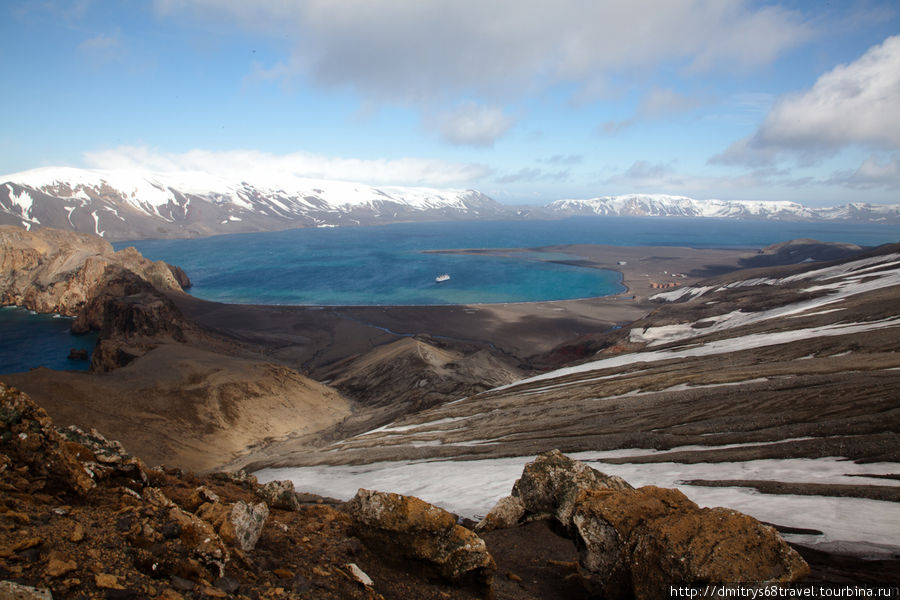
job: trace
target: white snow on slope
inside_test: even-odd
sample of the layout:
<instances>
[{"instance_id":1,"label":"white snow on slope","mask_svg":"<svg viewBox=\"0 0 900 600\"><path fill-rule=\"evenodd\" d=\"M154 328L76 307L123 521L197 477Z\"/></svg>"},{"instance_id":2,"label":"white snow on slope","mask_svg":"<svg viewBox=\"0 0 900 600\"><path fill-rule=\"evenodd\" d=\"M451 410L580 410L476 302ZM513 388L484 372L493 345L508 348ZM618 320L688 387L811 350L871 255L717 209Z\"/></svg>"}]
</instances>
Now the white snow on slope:
<instances>
[{"instance_id":1,"label":"white snow on slope","mask_svg":"<svg viewBox=\"0 0 900 600\"><path fill-rule=\"evenodd\" d=\"M668 350L647 351L623 354L549 372L528 378L496 388L495 390L507 389L539 381L550 380L565 376L633 364L709 355L728 353L822 337L839 336L885 328L900 327L900 316L871 322L835 324L787 331L753 334Z\"/></svg>"},{"instance_id":2,"label":"white snow on slope","mask_svg":"<svg viewBox=\"0 0 900 600\"><path fill-rule=\"evenodd\" d=\"M618 450L607 452L582 452L569 455L605 473L619 475L634 486L653 485L678 488L701 506L726 506L771 523L823 531L824 535L808 541L819 543L843 541L896 545L900 522L900 504L866 499L760 494L748 488L716 488L685 485L680 482L692 479L763 479L792 482L874 484L884 485L884 480L848 476L897 472L896 463L873 463L861 465L837 458L759 460L743 462L692 464L664 463L634 464L603 464L604 459L652 453L647 450ZM289 479L300 489L341 499L350 499L360 487L416 496L465 517L477 518L487 513L497 500L509 494L524 465L535 457L510 458L461 461L403 461L353 465L266 469L255 473L261 482Z\"/></svg>"},{"instance_id":3,"label":"white snow on slope","mask_svg":"<svg viewBox=\"0 0 900 600\"><path fill-rule=\"evenodd\" d=\"M830 294L761 311L747 312L740 310L692 322L645 328L633 328L628 336L631 342L647 343L651 347L779 318L791 316L800 316L816 309L820 315L823 308L855 295L900 285L900 254L889 254L816 270L776 280L748 280L747 285L758 285L765 282L775 285L810 280L828 282L806 288L801 291L808 292L830 291ZM672 299L672 295L665 298Z\"/></svg>"}]
</instances>

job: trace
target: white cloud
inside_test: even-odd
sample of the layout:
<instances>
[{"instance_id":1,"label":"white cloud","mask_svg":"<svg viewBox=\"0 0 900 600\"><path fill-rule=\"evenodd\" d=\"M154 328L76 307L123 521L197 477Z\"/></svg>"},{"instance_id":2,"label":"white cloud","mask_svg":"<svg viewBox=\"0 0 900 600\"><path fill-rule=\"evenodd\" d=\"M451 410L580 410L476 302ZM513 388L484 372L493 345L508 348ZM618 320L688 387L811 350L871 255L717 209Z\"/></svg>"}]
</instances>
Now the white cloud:
<instances>
[{"instance_id":1,"label":"white cloud","mask_svg":"<svg viewBox=\"0 0 900 600\"><path fill-rule=\"evenodd\" d=\"M552 3L541 0L382 0L376 3L364 0L310 0L291 2L280 0L156 0L157 13L164 17L192 15L201 21L227 19L252 32L285 35L293 44L292 55L259 71L263 77L303 77L322 85L351 87L367 98L406 103L425 103L460 93L495 99L512 97L561 82L575 83L574 97L605 89L611 74L628 74L635 69L652 69L663 63L696 72L712 69L748 69L770 64L779 54L811 37L812 29L797 12L774 6L760 7L746 0L637 0L630 2L598 2L594 0L559 0Z\"/></svg>"},{"instance_id":2,"label":"white cloud","mask_svg":"<svg viewBox=\"0 0 900 600\"><path fill-rule=\"evenodd\" d=\"M278 181L285 178L300 177L362 182L373 185L410 185L441 186L470 185L493 172L485 165L421 158L382 159L376 160L336 157L300 152L278 155L252 150L214 151L196 149L182 153L167 153L140 146L122 146L114 149L84 153L84 159L88 166L100 169L139 169L160 172L199 171L230 178L243 177L253 180Z\"/></svg>"},{"instance_id":3,"label":"white cloud","mask_svg":"<svg viewBox=\"0 0 900 600\"><path fill-rule=\"evenodd\" d=\"M601 133L613 134L630 127L642 120L657 119L690 111L701 104L700 100L677 92L673 90L664 88L654 88L644 97L635 114L628 118L618 121L613 120L603 123L599 128Z\"/></svg>"},{"instance_id":4,"label":"white cloud","mask_svg":"<svg viewBox=\"0 0 900 600\"><path fill-rule=\"evenodd\" d=\"M437 119L438 129L443 140L452 144L485 147L492 146L496 140L503 136L513 126L513 119L505 114L501 107L490 107L471 104L465 104L449 112L441 115Z\"/></svg>"},{"instance_id":5,"label":"white cloud","mask_svg":"<svg viewBox=\"0 0 900 600\"><path fill-rule=\"evenodd\" d=\"M869 157L853 172L844 172L836 173L829 183L835 183L856 189L872 189L876 188L895 189L900 189L900 154L894 154L883 161L874 155Z\"/></svg>"},{"instance_id":6,"label":"white cloud","mask_svg":"<svg viewBox=\"0 0 900 600\"><path fill-rule=\"evenodd\" d=\"M755 134L732 144L728 149L710 159L713 163L758 165L772 163L780 154L791 153L807 164L825 154L832 154L846 146L859 145L881 149L900 149L900 40L900 36L893 36L869 50L855 62L838 66L819 77L811 89L801 93L786 95L776 102Z\"/></svg>"},{"instance_id":7,"label":"white cloud","mask_svg":"<svg viewBox=\"0 0 900 600\"><path fill-rule=\"evenodd\" d=\"M82 42L78 47L78 51L95 63L103 64L122 59L125 48L118 32L111 35L103 34L99 34Z\"/></svg>"},{"instance_id":8,"label":"white cloud","mask_svg":"<svg viewBox=\"0 0 900 600\"><path fill-rule=\"evenodd\" d=\"M894 148L900 147L900 52L900 36L893 36L871 49L858 60L848 65L840 65L820 77L812 88L805 93L787 96L779 100L768 115L757 135L760 143L765 145L796 146L824 145L834 147L855 143L870 144Z\"/></svg>"}]
</instances>

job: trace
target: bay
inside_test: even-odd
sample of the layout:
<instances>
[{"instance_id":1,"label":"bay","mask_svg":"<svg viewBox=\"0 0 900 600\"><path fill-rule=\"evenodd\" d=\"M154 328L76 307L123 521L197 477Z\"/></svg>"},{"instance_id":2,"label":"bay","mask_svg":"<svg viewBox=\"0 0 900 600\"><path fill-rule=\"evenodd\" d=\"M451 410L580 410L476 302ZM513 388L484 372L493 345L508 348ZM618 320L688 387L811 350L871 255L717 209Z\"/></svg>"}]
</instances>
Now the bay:
<instances>
[{"instance_id":1,"label":"bay","mask_svg":"<svg viewBox=\"0 0 900 600\"><path fill-rule=\"evenodd\" d=\"M811 238L823 241L844 241L870 246L900 239L896 227L829 223L793 223L712 219L679 219L579 217L552 221L492 221L395 224L375 227L300 229L277 232L227 235L187 240L148 240L117 244L117 248L134 245L147 257L180 265L194 282L190 293L207 300L235 303L314 305L420 305L558 300L614 294L622 290L618 273L549 262L538 252L523 252L502 257L427 253L432 250L500 248L529 248L565 244L601 244L631 246L686 246L698 248L758 248L794 238ZM451 280L438 284L433 279L443 273L451 274Z\"/></svg>"},{"instance_id":2,"label":"bay","mask_svg":"<svg viewBox=\"0 0 900 600\"><path fill-rule=\"evenodd\" d=\"M2 307L0 311L0 373L22 372L38 366L59 370L87 370L90 360L73 360L68 358L69 349L83 349L91 352L96 342L96 334L75 335L71 333L72 318L36 314L31 311L15 307Z\"/></svg>"},{"instance_id":3,"label":"bay","mask_svg":"<svg viewBox=\"0 0 900 600\"><path fill-rule=\"evenodd\" d=\"M493 248L536 248L544 246L581 243L632 246L684 246L700 248L758 248L795 238L850 242L868 246L900 241L898 227L839 223L793 223L715 219L677 219L580 217L551 221L411 223L371 227L291 230L279 232L228 235L186 240L148 240L116 243L116 249L135 245L146 257L182 266L195 284L190 293L208 300L243 303L327 305L356 305L449 304L487 302L521 302L609 295L622 291L619 273L546 262L566 257L537 251L510 253L503 257L428 253L433 250ZM69 348L93 348L95 336L72 336L68 319L35 314L19 309L0 309L0 372L17 372L41 365L56 369L86 369L88 362L67 360ZM452 275L448 282L436 283L433 279L444 272Z\"/></svg>"}]
</instances>

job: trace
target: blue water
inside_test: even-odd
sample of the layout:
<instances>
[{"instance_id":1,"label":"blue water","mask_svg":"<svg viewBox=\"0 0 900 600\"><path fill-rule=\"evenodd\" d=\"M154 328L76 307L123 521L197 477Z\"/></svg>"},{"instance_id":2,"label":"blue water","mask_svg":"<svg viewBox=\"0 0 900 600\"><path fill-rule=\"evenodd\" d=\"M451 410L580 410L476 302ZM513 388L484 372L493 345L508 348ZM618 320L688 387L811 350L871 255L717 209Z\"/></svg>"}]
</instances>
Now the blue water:
<instances>
[{"instance_id":1,"label":"blue water","mask_svg":"<svg viewBox=\"0 0 900 600\"><path fill-rule=\"evenodd\" d=\"M757 248L795 238L851 242L866 246L900 241L900 228L894 226L761 222L727 220L582 217L555 221L424 223L353 228L305 229L271 233L231 235L192 240L151 240L116 244L117 249L133 244L147 257L182 266L195 284L190 293L209 300L243 303L347 305L372 304L431 304L534 301L614 294L622 289L618 273L547 262L571 257L547 252L520 252L501 257L423 253L427 250L474 248L531 248L558 244L662 245L733 248ZM69 333L70 320L36 315L17 309L1 309L0 314L0 373L22 371L40 365L58 369L85 369L88 363L67 360L69 348L93 348L95 336L75 337ZM434 278L445 271L452 276L449 282L436 284Z\"/></svg>"},{"instance_id":2,"label":"blue water","mask_svg":"<svg viewBox=\"0 0 900 600\"><path fill-rule=\"evenodd\" d=\"M70 329L73 319L48 315L39 315L24 309L13 307L2 307L0 311L0 372L6 373L21 372L39 366L60 370L86 370L89 366L89 360L68 360L69 349L75 348L92 351L97 339L96 334L72 335Z\"/></svg>"},{"instance_id":3,"label":"blue water","mask_svg":"<svg viewBox=\"0 0 900 600\"><path fill-rule=\"evenodd\" d=\"M545 262L549 257L533 252L501 257L424 253L428 250L474 248L530 248L550 245L584 243L619 245L668 245L698 247L756 248L799 237L873 245L900 240L898 227L863 225L758 222L717 219L674 219L581 217L554 221L416 223L354 228L304 229L270 233L229 235L193 240L156 240L117 244L117 249L132 244L148 257L182 266L195 284L190 293L205 299L235 303L339 305L402 305L553 300L614 294L622 290L618 273ZM442 272L451 274L451 280L437 285L433 279Z\"/></svg>"}]
</instances>

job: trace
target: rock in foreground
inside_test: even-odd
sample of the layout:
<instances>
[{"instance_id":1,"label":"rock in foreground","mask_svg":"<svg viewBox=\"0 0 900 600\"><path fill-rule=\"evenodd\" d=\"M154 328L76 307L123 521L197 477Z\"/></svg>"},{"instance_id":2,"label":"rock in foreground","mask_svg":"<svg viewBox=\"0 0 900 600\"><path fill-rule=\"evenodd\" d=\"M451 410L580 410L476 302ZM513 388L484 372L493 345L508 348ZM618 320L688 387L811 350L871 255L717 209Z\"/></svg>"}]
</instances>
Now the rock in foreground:
<instances>
[{"instance_id":1,"label":"rock in foreground","mask_svg":"<svg viewBox=\"0 0 900 600\"><path fill-rule=\"evenodd\" d=\"M771 527L739 512L723 508L700 508L679 491L651 486L635 489L618 477L607 476L554 450L540 455L525 467L522 477L514 485L512 496L501 501L477 527L481 530L513 525L529 519L552 518L574 539L579 551L581 571L591 591L610 599L629 598L648 599L667 598L669 584L740 583L793 583L809 575L808 565Z\"/></svg>"},{"instance_id":2,"label":"rock in foreground","mask_svg":"<svg viewBox=\"0 0 900 600\"><path fill-rule=\"evenodd\" d=\"M397 494L360 489L346 507L354 520L356 533L369 547L393 554L397 559L418 561L426 570L431 571L449 581L468 583L478 588L490 589L495 564L485 545L484 541L471 531L457 524L454 516L442 509L416 498Z\"/></svg>"}]
</instances>

